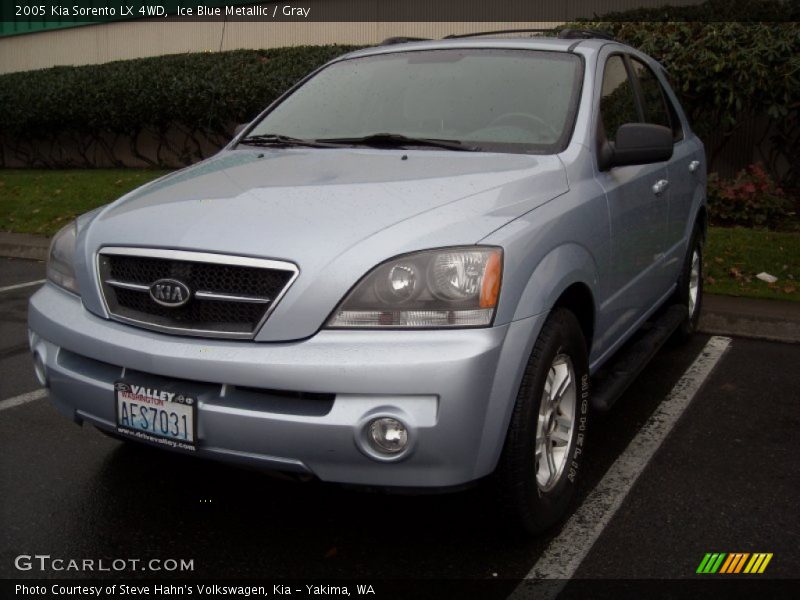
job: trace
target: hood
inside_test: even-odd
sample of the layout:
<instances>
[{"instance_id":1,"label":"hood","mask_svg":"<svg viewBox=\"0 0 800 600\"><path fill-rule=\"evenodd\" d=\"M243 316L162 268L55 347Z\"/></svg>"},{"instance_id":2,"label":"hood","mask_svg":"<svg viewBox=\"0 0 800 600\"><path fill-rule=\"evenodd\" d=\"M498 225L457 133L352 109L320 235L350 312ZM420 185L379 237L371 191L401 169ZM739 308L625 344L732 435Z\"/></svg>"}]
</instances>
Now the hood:
<instances>
[{"instance_id":1,"label":"hood","mask_svg":"<svg viewBox=\"0 0 800 600\"><path fill-rule=\"evenodd\" d=\"M201 251L292 261L301 273L256 339L283 340L312 336L350 287L376 264L403 252L442 246L473 244L511 220L568 190L563 168L557 156L473 153L431 150L324 149L245 149L223 152L199 164L156 180L130 193L99 212L79 234L79 253L85 264L93 264L96 251L107 245L154 247ZM93 269L83 269L84 289L97 289ZM83 299L89 309L102 315L100 296ZM289 308L307 320L299 327L297 318L280 319Z\"/></svg>"}]
</instances>

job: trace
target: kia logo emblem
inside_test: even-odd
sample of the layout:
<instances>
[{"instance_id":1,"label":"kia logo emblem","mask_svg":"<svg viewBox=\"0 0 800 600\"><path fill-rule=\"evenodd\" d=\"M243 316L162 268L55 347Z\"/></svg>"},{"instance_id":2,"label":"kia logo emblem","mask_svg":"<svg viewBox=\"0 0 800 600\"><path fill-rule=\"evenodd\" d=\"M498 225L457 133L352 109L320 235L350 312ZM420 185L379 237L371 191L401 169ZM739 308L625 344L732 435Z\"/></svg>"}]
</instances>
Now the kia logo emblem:
<instances>
[{"instance_id":1,"label":"kia logo emblem","mask_svg":"<svg viewBox=\"0 0 800 600\"><path fill-rule=\"evenodd\" d=\"M159 279L150 285L149 292L152 299L161 306L177 308L184 305L191 299L191 291L187 285L180 281L173 279Z\"/></svg>"}]
</instances>

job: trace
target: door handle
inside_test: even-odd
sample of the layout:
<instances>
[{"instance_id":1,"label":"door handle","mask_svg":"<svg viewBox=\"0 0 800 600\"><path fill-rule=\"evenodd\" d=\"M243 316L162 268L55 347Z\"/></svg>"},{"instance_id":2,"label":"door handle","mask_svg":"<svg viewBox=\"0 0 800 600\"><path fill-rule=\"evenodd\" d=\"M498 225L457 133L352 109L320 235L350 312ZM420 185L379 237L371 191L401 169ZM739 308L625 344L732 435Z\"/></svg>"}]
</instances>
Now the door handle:
<instances>
[{"instance_id":1,"label":"door handle","mask_svg":"<svg viewBox=\"0 0 800 600\"><path fill-rule=\"evenodd\" d=\"M698 169L700 165L700 161L698 160L693 160L689 163L688 168L690 172L691 173L695 173Z\"/></svg>"},{"instance_id":2,"label":"door handle","mask_svg":"<svg viewBox=\"0 0 800 600\"><path fill-rule=\"evenodd\" d=\"M652 191L656 196L660 195L668 188L669 184L668 180L662 179L656 182L652 187Z\"/></svg>"}]
</instances>

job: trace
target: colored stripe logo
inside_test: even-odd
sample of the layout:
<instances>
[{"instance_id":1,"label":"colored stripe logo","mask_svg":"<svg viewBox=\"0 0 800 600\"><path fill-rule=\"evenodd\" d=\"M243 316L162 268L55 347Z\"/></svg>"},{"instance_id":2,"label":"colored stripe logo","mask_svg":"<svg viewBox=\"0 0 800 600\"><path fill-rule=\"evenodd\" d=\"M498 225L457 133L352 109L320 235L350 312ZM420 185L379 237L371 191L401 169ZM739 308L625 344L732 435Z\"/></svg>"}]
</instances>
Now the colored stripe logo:
<instances>
[{"instance_id":1,"label":"colored stripe logo","mask_svg":"<svg viewBox=\"0 0 800 600\"><path fill-rule=\"evenodd\" d=\"M696 571L699 574L759 574L764 573L767 566L773 557L773 553L706 553Z\"/></svg>"}]
</instances>

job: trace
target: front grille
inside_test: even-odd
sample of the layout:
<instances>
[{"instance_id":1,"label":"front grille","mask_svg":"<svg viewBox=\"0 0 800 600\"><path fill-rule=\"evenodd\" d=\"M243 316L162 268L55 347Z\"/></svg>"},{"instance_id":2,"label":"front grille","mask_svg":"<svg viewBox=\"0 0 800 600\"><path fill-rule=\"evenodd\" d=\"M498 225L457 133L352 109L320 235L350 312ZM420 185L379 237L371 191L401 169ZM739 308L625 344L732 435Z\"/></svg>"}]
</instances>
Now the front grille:
<instances>
[{"instance_id":1,"label":"front grille","mask_svg":"<svg viewBox=\"0 0 800 600\"><path fill-rule=\"evenodd\" d=\"M98 269L104 297L110 314L114 318L140 326L174 334L247 338L252 337L297 275L297 266L287 262L180 251L121 248L104 248L98 256ZM150 291L150 286L160 280L179 281L189 289L188 303L178 306L169 306L156 301Z\"/></svg>"},{"instance_id":2,"label":"front grille","mask_svg":"<svg viewBox=\"0 0 800 600\"><path fill-rule=\"evenodd\" d=\"M293 272L222 264L192 262L116 255L109 257L111 279L148 285L161 278L173 278L182 280L193 289L219 293L263 297L274 297L285 285Z\"/></svg>"}]
</instances>

